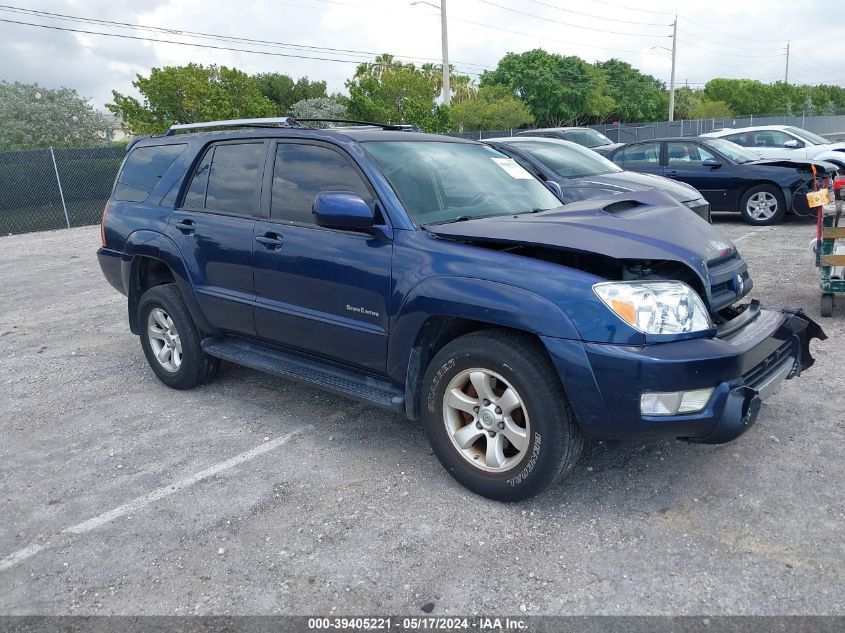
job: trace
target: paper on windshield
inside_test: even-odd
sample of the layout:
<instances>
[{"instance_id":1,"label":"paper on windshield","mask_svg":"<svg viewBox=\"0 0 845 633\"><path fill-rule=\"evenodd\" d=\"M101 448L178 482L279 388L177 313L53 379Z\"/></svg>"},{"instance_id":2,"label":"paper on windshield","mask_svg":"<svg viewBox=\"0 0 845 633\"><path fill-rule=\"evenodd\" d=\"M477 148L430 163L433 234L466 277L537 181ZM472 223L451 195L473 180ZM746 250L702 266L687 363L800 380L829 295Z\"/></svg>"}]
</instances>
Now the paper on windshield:
<instances>
[{"instance_id":1,"label":"paper on windshield","mask_svg":"<svg viewBox=\"0 0 845 633\"><path fill-rule=\"evenodd\" d=\"M529 180L533 179L533 176L513 159L509 158L492 157L491 160L493 161L513 178L521 180L525 179Z\"/></svg>"}]
</instances>

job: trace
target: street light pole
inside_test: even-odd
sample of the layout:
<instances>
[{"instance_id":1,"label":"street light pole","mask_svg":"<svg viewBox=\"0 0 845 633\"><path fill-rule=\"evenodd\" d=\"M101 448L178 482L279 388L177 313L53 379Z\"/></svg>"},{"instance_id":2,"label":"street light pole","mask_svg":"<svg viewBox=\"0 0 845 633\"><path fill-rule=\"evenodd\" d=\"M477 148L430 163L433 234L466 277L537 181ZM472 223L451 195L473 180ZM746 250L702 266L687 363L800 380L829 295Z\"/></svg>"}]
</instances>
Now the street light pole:
<instances>
[{"instance_id":1,"label":"street light pole","mask_svg":"<svg viewBox=\"0 0 845 633\"><path fill-rule=\"evenodd\" d=\"M677 13L673 24L673 34L671 75L670 82L669 107L668 119L671 123L674 119L675 89L676 50L677 52Z\"/></svg>"},{"instance_id":2,"label":"street light pole","mask_svg":"<svg viewBox=\"0 0 845 633\"><path fill-rule=\"evenodd\" d=\"M451 100L450 79L450 68L448 58L448 42L447 23L446 0L441 0L440 4L441 12L441 28L442 50L442 103L448 106Z\"/></svg>"},{"instance_id":3,"label":"street light pole","mask_svg":"<svg viewBox=\"0 0 845 633\"><path fill-rule=\"evenodd\" d=\"M441 34L442 56L442 85L441 98L443 104L449 105L451 100L450 77L450 68L448 58L448 40L447 25L446 0L441 0L439 5L433 3L426 0L417 0L409 4L414 5L419 5L424 4L440 10L441 14Z\"/></svg>"}]
</instances>

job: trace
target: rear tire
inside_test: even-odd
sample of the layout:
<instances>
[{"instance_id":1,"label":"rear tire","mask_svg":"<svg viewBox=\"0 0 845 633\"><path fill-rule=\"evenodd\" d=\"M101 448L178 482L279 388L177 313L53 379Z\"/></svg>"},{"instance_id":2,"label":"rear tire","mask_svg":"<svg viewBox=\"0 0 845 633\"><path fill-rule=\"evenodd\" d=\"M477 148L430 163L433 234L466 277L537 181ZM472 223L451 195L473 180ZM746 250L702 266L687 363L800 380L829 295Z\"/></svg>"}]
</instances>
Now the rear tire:
<instances>
[{"instance_id":1,"label":"rear tire","mask_svg":"<svg viewBox=\"0 0 845 633\"><path fill-rule=\"evenodd\" d=\"M139 302L139 323L142 348L152 370L163 383L175 389L191 389L212 379L219 367L220 360L203 353L201 346L201 339L176 285L172 283L156 286L146 291Z\"/></svg>"},{"instance_id":2,"label":"rear tire","mask_svg":"<svg viewBox=\"0 0 845 633\"><path fill-rule=\"evenodd\" d=\"M765 226L779 223L786 214L786 205L782 192L774 185L762 184L751 187L742 197L740 204L740 212L743 219L746 223L757 226Z\"/></svg>"},{"instance_id":3,"label":"rear tire","mask_svg":"<svg viewBox=\"0 0 845 633\"><path fill-rule=\"evenodd\" d=\"M477 494L500 501L518 501L538 494L572 469L579 458L583 445L583 436L576 422L557 373L539 342L529 336L505 330L484 330L460 337L443 347L428 366L423 381L423 424L434 453L449 473L460 483Z\"/></svg>"}]
</instances>

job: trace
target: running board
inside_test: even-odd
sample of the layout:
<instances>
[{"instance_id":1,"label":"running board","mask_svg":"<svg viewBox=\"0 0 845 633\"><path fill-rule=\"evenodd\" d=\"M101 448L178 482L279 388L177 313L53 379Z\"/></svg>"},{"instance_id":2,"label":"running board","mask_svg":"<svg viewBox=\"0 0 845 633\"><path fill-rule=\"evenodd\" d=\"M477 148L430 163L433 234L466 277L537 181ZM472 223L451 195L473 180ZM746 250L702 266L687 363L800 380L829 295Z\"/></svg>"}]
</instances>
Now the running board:
<instances>
[{"instance_id":1,"label":"running board","mask_svg":"<svg viewBox=\"0 0 845 633\"><path fill-rule=\"evenodd\" d=\"M404 413L405 409L405 400L403 391L386 381L322 362L267 348L237 339L227 338L207 338L202 341L202 351L212 356L237 364L268 373L314 385L331 392L368 403L381 408Z\"/></svg>"}]
</instances>

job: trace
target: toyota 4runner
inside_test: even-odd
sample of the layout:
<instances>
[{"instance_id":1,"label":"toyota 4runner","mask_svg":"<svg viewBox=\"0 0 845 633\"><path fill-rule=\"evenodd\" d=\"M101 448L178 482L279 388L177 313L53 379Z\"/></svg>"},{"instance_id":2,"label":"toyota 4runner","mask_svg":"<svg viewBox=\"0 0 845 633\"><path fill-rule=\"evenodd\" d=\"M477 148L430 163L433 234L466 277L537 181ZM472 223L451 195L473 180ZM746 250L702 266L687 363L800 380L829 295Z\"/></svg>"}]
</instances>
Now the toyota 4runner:
<instances>
[{"instance_id":1,"label":"toyota 4runner","mask_svg":"<svg viewBox=\"0 0 845 633\"><path fill-rule=\"evenodd\" d=\"M128 319L156 376L171 388L188 389L210 380L223 360L315 385L421 421L436 455L451 475L474 492L500 500L519 500L543 490L576 464L585 437L614 438L674 437L707 444L731 441L755 423L762 399L812 364L809 340L826 337L819 327L799 310L766 310L756 301L742 302L753 284L735 246L710 224L660 192L627 193L562 206L550 189L506 155L477 142L377 126L315 129L291 118L186 125L131 143L104 213L99 261L107 281L128 297Z\"/></svg>"}]
</instances>

